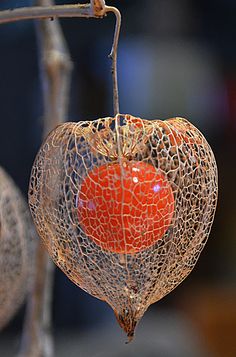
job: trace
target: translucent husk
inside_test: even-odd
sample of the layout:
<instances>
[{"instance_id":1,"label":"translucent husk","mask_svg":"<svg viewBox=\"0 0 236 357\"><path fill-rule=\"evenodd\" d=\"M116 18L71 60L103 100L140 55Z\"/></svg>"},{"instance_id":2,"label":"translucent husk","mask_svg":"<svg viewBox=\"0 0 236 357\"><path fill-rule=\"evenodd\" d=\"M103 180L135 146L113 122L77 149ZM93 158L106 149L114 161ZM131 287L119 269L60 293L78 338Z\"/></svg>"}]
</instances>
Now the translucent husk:
<instances>
[{"instance_id":1,"label":"translucent husk","mask_svg":"<svg viewBox=\"0 0 236 357\"><path fill-rule=\"evenodd\" d=\"M180 118L175 118L164 121L158 120L144 120L127 115L118 115L114 118L106 118L76 123L67 123L60 125L50 133L40 149L32 169L29 190L29 204L38 232L54 261L73 282L92 295L107 302L113 309L119 323L131 341L137 323L150 305L159 300L181 283L192 270L208 238L215 211L217 199L217 169L213 152L203 135L187 120ZM120 254L102 248L85 234L78 217L78 195L83 181L94 168L116 162L120 163L125 160L132 161L145 162L153 166L166 177L173 190L175 202L174 216L164 235L149 247L145 246L134 254ZM102 220L98 229L102 229Z\"/></svg>"},{"instance_id":2,"label":"translucent husk","mask_svg":"<svg viewBox=\"0 0 236 357\"><path fill-rule=\"evenodd\" d=\"M32 267L34 248L34 244L32 239L35 232L30 217L29 211L25 201L21 193L4 169L0 167L0 330L6 325L13 316L23 301L28 291L30 282L32 277Z\"/></svg>"}]
</instances>

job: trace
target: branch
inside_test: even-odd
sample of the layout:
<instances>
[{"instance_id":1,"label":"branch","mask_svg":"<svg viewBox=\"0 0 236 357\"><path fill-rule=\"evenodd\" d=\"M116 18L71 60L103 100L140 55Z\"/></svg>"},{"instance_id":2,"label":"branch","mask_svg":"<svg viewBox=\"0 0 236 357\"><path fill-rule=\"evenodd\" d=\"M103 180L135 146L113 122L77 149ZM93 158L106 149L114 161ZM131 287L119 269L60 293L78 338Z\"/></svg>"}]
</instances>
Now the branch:
<instances>
[{"instance_id":1,"label":"branch","mask_svg":"<svg viewBox=\"0 0 236 357\"><path fill-rule=\"evenodd\" d=\"M67 117L72 64L65 40L58 19L54 21L40 21L37 25L37 33L39 42L40 56L40 66L42 77L42 83L44 102L44 137L57 125L65 121ZM54 266L40 240L37 245L35 267L35 274L31 292L28 298L26 316L21 349L19 357L53 357L54 345L52 335L51 307L54 275ZM53 0L37 0L39 5L44 6L49 6L53 5Z\"/></svg>"},{"instance_id":2,"label":"branch","mask_svg":"<svg viewBox=\"0 0 236 357\"><path fill-rule=\"evenodd\" d=\"M118 9L114 7L106 6L105 0L90 0L90 4L64 5L40 6L19 8L10 10L0 11L0 24L30 19L53 19L63 17L73 17L96 18L101 18L105 16L108 12L113 12L116 17L116 25L112 49L110 56L109 56L112 60L112 68L111 68L113 83L113 97L114 115L119 114L119 98L118 91L117 68L117 52L118 44L121 22L121 15Z\"/></svg>"},{"instance_id":3,"label":"branch","mask_svg":"<svg viewBox=\"0 0 236 357\"><path fill-rule=\"evenodd\" d=\"M44 309L42 301L44 300L45 288L45 275L48 265L48 259L47 255L41 245L39 241L36 249L36 253L35 270L32 284L32 288L28 297L26 314L20 352L18 357L52 357L52 344L49 338L46 339L45 331L43 331L42 326L43 311Z\"/></svg>"},{"instance_id":4,"label":"branch","mask_svg":"<svg viewBox=\"0 0 236 357\"><path fill-rule=\"evenodd\" d=\"M38 31L37 31L41 52L40 64L42 77L42 81L44 101L44 136L46 136L53 128L67 119L69 96L69 92L71 76L72 64L67 46L58 19L54 21L40 21L37 27ZM51 0L37 0L42 5L51 3Z\"/></svg>"},{"instance_id":5,"label":"branch","mask_svg":"<svg viewBox=\"0 0 236 357\"><path fill-rule=\"evenodd\" d=\"M97 18L105 16L105 10L104 6L101 11L97 5L98 1L94 0L90 4L64 5L45 6L45 7L40 6L30 7L25 7L7 10L1 11L0 14L0 24L19 21L23 20L38 19L53 19L59 17L83 17L88 18L97 17Z\"/></svg>"}]
</instances>

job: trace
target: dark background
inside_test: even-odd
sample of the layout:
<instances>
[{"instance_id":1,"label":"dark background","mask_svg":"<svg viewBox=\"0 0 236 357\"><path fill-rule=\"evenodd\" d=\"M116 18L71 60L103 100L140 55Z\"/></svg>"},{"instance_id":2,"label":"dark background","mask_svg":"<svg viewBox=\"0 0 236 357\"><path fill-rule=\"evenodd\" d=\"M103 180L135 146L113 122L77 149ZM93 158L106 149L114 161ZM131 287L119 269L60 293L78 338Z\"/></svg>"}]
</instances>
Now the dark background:
<instances>
[{"instance_id":1,"label":"dark background","mask_svg":"<svg viewBox=\"0 0 236 357\"><path fill-rule=\"evenodd\" d=\"M204 133L215 153L219 171L219 200L216 216L209 240L195 269L183 284L146 313L150 317L140 322L140 332L137 337L142 341L142 337L149 331L149 346L155 343L159 331L159 346L163 347L162 351L151 356L177 356L184 344L202 349L196 356L236 356L236 213L235 174L236 138L236 28L235 24L236 0L142 0L107 1L107 5L117 6L122 12L123 20L118 59L121 113L128 113L150 119L165 118L176 116L186 117ZM43 109L38 62L38 51L35 33L35 23L28 21L0 26L0 163L14 179L26 195L31 166L41 142ZM112 101L109 54L113 37L114 17L110 15L103 20L67 19L61 21L74 66L68 120L77 121L112 115ZM97 332L116 327L112 311L103 303L85 293L71 282L57 269L54 291L53 313L56 332L66 331L72 336L78 332L78 344L89 336L99 336ZM2 334L20 334L23 311L21 311ZM1 0L0 9L30 5L32 1L13 1ZM173 352L167 352L166 345L160 345L164 340L170 338L172 330L179 331L180 335L172 339ZM103 345L98 356L111 356ZM145 353L140 351L136 356L150 356L147 348ZM80 352L82 357L93 356L92 352ZM186 350L181 356L195 356L194 351L190 354ZM188 325L192 330L191 338L184 338L189 331ZM75 1L57 1L56 3L78 3ZM122 336L118 342L123 343Z\"/></svg>"}]
</instances>

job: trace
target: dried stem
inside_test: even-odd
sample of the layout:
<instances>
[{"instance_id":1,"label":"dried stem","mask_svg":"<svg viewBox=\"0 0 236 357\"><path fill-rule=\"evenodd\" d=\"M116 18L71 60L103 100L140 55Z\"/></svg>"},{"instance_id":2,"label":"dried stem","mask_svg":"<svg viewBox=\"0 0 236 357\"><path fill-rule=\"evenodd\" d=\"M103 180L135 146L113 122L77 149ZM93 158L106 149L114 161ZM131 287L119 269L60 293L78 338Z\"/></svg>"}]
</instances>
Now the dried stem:
<instances>
[{"instance_id":1,"label":"dried stem","mask_svg":"<svg viewBox=\"0 0 236 357\"><path fill-rule=\"evenodd\" d=\"M70 80L70 75L72 68L72 62L70 58L68 49L58 20L52 21L45 20L38 22L37 30L38 40L40 46L41 54L40 64L43 89L44 105L44 137L58 124L64 122L67 118L69 96ZM51 0L41 0L37 2L42 5L51 3Z\"/></svg>"},{"instance_id":2,"label":"dried stem","mask_svg":"<svg viewBox=\"0 0 236 357\"><path fill-rule=\"evenodd\" d=\"M26 315L23 334L21 348L20 352L19 357L51 357L53 353L52 341L49 334L44 330L43 321L45 306L44 302L45 300L45 292L48 287L49 280L44 278L49 275L45 273L49 270L49 266L48 257L45 251L39 242L37 247L35 265L35 271L34 278L32 286L27 302L27 306ZM50 316L51 314L49 310Z\"/></svg>"},{"instance_id":3,"label":"dried stem","mask_svg":"<svg viewBox=\"0 0 236 357\"><path fill-rule=\"evenodd\" d=\"M57 125L67 119L67 113L72 64L58 19L54 21L40 21L37 26L40 52L40 63L42 78L42 82L44 101L44 137ZM35 274L31 293L28 299L27 306L27 310L22 342L21 357L52 357L54 349L51 331L51 305L54 273L54 266L41 243L37 245L35 268ZM53 0L38 0L38 4L42 6L53 6Z\"/></svg>"},{"instance_id":4,"label":"dried stem","mask_svg":"<svg viewBox=\"0 0 236 357\"><path fill-rule=\"evenodd\" d=\"M94 17L101 17L105 15L105 11L99 11L95 13L97 6L91 6L91 4L79 4L75 5L71 4L72 5L59 5L49 6L41 7L43 6L25 7L8 10L4 10L0 12L0 24L19 21L23 20L38 19L53 19L59 17L83 17L87 18Z\"/></svg>"},{"instance_id":5,"label":"dried stem","mask_svg":"<svg viewBox=\"0 0 236 357\"><path fill-rule=\"evenodd\" d=\"M109 56L112 60L112 68L113 90L113 97L114 115L117 115L119 112L119 97L118 88L117 67L117 55L119 38L121 23L121 15L118 9L114 7L106 7L106 12L112 12L115 14L116 18L116 24L114 36L113 44L111 52Z\"/></svg>"}]
</instances>

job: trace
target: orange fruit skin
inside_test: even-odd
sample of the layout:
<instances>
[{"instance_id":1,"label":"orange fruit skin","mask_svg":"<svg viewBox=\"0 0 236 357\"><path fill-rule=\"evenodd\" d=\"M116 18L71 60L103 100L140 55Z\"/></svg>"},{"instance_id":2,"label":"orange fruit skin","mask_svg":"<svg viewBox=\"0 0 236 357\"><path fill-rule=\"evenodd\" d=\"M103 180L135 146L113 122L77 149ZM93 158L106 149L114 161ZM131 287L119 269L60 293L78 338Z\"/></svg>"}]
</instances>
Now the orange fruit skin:
<instances>
[{"instance_id":1,"label":"orange fruit skin","mask_svg":"<svg viewBox=\"0 0 236 357\"><path fill-rule=\"evenodd\" d=\"M163 174L157 171L154 166L143 162L135 161L124 161L120 163L113 163L100 166L89 172L82 183L80 190L77 197L78 214L79 222L86 235L104 250L116 253L133 254L141 251L151 246L161 239L170 226L173 217L174 209L174 197L171 186Z\"/></svg>"}]
</instances>

